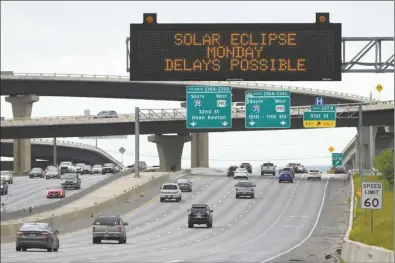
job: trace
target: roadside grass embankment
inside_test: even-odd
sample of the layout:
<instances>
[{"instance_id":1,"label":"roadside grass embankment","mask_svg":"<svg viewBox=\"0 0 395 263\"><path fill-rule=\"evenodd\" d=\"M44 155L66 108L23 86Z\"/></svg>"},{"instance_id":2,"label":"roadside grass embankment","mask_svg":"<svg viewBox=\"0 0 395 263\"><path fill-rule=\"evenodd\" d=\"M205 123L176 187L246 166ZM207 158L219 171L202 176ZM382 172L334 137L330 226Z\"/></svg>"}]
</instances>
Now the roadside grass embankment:
<instances>
[{"instance_id":1,"label":"roadside grass embankment","mask_svg":"<svg viewBox=\"0 0 395 263\"><path fill-rule=\"evenodd\" d=\"M358 242L368 245L380 247L391 250L394 250L394 227L393 229L394 221L394 189L390 187L389 183L380 176L365 176L365 181L369 182L378 181L382 181L384 185L383 200L383 210L373 210L373 232L371 232L370 223L371 225L371 210L361 209L361 198L357 196L357 203L354 211L356 218L354 219L352 229L350 233L349 239ZM353 177L354 181L354 194L361 186L361 177L356 173Z\"/></svg>"}]
</instances>

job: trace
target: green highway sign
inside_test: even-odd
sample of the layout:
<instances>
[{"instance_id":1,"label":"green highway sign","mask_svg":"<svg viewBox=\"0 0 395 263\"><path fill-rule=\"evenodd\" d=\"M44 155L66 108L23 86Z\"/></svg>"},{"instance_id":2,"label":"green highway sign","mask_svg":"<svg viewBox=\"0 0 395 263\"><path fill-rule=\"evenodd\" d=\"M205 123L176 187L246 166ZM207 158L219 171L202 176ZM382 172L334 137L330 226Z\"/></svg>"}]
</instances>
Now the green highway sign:
<instances>
[{"instance_id":1,"label":"green highway sign","mask_svg":"<svg viewBox=\"0 0 395 263\"><path fill-rule=\"evenodd\" d=\"M311 111L332 111L336 112L336 106L334 105L312 105L310 108Z\"/></svg>"},{"instance_id":2,"label":"green highway sign","mask_svg":"<svg viewBox=\"0 0 395 263\"><path fill-rule=\"evenodd\" d=\"M332 165L335 166L342 166L343 164L343 154L341 153L332 153Z\"/></svg>"},{"instance_id":3,"label":"green highway sign","mask_svg":"<svg viewBox=\"0 0 395 263\"><path fill-rule=\"evenodd\" d=\"M336 127L336 112L334 111L307 111L303 113L303 126L306 128L332 128Z\"/></svg>"},{"instance_id":4,"label":"green highway sign","mask_svg":"<svg viewBox=\"0 0 395 263\"><path fill-rule=\"evenodd\" d=\"M245 102L246 112L245 123L245 127L250 129L275 128L291 128L290 105L290 101L291 91L272 91L268 90L254 91L250 90L245 92Z\"/></svg>"},{"instance_id":5,"label":"green highway sign","mask_svg":"<svg viewBox=\"0 0 395 263\"><path fill-rule=\"evenodd\" d=\"M187 111L186 126L189 129L207 129L230 128L232 127L232 110L231 105L232 99L231 86L186 86L186 107Z\"/></svg>"}]
</instances>

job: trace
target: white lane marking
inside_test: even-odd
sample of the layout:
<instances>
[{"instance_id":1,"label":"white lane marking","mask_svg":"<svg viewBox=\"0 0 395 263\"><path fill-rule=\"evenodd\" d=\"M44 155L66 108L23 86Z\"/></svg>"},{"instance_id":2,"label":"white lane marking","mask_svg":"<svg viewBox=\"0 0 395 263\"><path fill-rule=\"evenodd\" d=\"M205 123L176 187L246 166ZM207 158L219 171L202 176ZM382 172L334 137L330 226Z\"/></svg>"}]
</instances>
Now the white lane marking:
<instances>
[{"instance_id":1,"label":"white lane marking","mask_svg":"<svg viewBox=\"0 0 395 263\"><path fill-rule=\"evenodd\" d=\"M168 215L166 214L163 216L166 217Z\"/></svg>"},{"instance_id":2,"label":"white lane marking","mask_svg":"<svg viewBox=\"0 0 395 263\"><path fill-rule=\"evenodd\" d=\"M224 231L225 229L226 228L222 228L221 231Z\"/></svg>"},{"instance_id":3,"label":"white lane marking","mask_svg":"<svg viewBox=\"0 0 395 263\"><path fill-rule=\"evenodd\" d=\"M171 260L173 261L164 262L167 263L174 263L181 262L184 260Z\"/></svg>"},{"instance_id":4,"label":"white lane marking","mask_svg":"<svg viewBox=\"0 0 395 263\"><path fill-rule=\"evenodd\" d=\"M93 257L88 259L93 260L98 259L94 257Z\"/></svg>"},{"instance_id":5,"label":"white lane marking","mask_svg":"<svg viewBox=\"0 0 395 263\"><path fill-rule=\"evenodd\" d=\"M158 221L160 219L158 218L155 220Z\"/></svg>"},{"instance_id":6,"label":"white lane marking","mask_svg":"<svg viewBox=\"0 0 395 263\"><path fill-rule=\"evenodd\" d=\"M168 232L168 234L171 234L171 232Z\"/></svg>"},{"instance_id":7,"label":"white lane marking","mask_svg":"<svg viewBox=\"0 0 395 263\"><path fill-rule=\"evenodd\" d=\"M217 207L215 206L217 205L213 205L213 208Z\"/></svg>"},{"instance_id":8,"label":"white lane marking","mask_svg":"<svg viewBox=\"0 0 395 263\"><path fill-rule=\"evenodd\" d=\"M174 209L171 211L174 212L176 210Z\"/></svg>"},{"instance_id":9,"label":"white lane marking","mask_svg":"<svg viewBox=\"0 0 395 263\"><path fill-rule=\"evenodd\" d=\"M270 261L288 253L295 249L299 247L311 237L317 226L322 212L326 197L326 193L328 184L329 183L329 179L328 179L325 185L322 197L322 200L321 205L318 212L315 223L308 235L303 240L293 247L289 249L270 258L260 262L260 263L264 263Z\"/></svg>"}]
</instances>

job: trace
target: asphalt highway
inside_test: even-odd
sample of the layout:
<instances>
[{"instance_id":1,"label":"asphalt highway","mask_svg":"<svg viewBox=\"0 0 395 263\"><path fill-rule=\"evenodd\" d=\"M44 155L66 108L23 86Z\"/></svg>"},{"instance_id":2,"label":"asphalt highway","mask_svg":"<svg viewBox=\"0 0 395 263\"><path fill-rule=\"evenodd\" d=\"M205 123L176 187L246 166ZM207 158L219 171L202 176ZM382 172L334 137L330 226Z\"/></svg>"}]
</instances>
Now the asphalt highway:
<instances>
[{"instance_id":1,"label":"asphalt highway","mask_svg":"<svg viewBox=\"0 0 395 263\"><path fill-rule=\"evenodd\" d=\"M38 252L39 250L29 250L25 252L15 252L15 243L3 244L1 248L1 262L8 262L161 262L260 262L268 260L297 245L311 233L316 224L318 216L321 212L326 189L330 181L324 177L322 181L307 181L303 175L297 175L293 184L287 183L279 184L277 176L262 176L255 174L249 177L257 185L254 199L235 199L235 179L221 175L205 175L194 178L193 193L183 193L183 199L180 203L174 202L161 203L157 198L152 200L146 205L123 216L124 220L129 223L128 230L128 239L126 244L119 244L110 241L99 244L92 244L91 228L59 236L60 246L59 252ZM209 229L202 226L191 229L187 227L187 212L193 203L208 204L214 211L213 227Z\"/></svg>"},{"instance_id":2,"label":"asphalt highway","mask_svg":"<svg viewBox=\"0 0 395 263\"><path fill-rule=\"evenodd\" d=\"M14 183L8 185L8 194L1 196L1 200L5 203L7 212L18 210L32 206L32 207L55 202L56 202L62 199L46 199L47 188L55 186L62 184L60 179L51 179L47 180L44 178L35 178L31 179L27 176L21 177L14 177ZM104 175L98 174L93 175L81 175L81 190L69 189L66 190L66 198L80 191L89 186L93 185L111 175L111 174Z\"/></svg>"}]
</instances>

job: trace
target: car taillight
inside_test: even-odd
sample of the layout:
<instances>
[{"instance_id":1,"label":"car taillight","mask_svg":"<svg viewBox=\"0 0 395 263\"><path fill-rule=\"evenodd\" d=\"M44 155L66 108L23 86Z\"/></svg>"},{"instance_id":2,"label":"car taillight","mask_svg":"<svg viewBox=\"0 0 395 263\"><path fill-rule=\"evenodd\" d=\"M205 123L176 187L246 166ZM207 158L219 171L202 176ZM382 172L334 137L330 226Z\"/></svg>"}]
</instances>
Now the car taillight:
<instances>
[{"instance_id":1,"label":"car taillight","mask_svg":"<svg viewBox=\"0 0 395 263\"><path fill-rule=\"evenodd\" d=\"M92 230L92 232L95 232L95 227L93 227Z\"/></svg>"},{"instance_id":2,"label":"car taillight","mask_svg":"<svg viewBox=\"0 0 395 263\"><path fill-rule=\"evenodd\" d=\"M118 226L117 229L118 232L121 232L121 226Z\"/></svg>"},{"instance_id":3,"label":"car taillight","mask_svg":"<svg viewBox=\"0 0 395 263\"><path fill-rule=\"evenodd\" d=\"M25 234L22 232L17 232L18 237L19 236Z\"/></svg>"},{"instance_id":4,"label":"car taillight","mask_svg":"<svg viewBox=\"0 0 395 263\"><path fill-rule=\"evenodd\" d=\"M41 235L48 235L48 232L42 232Z\"/></svg>"}]
</instances>

